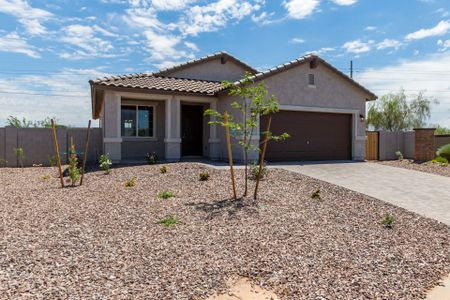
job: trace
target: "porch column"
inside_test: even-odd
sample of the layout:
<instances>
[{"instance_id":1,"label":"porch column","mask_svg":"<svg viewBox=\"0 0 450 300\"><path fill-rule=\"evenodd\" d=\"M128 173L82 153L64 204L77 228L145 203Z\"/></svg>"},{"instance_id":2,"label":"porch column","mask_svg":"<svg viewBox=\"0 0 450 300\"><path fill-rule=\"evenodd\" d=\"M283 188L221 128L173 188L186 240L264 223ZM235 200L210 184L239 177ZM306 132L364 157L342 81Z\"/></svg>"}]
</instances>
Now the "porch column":
<instances>
[{"instance_id":1,"label":"porch column","mask_svg":"<svg viewBox=\"0 0 450 300\"><path fill-rule=\"evenodd\" d=\"M168 161L179 161L181 157L181 137L180 135L181 127L180 123L181 119L181 113L180 98L172 97L167 99L165 103L165 112L166 110L165 118L165 159Z\"/></svg>"},{"instance_id":2,"label":"porch column","mask_svg":"<svg viewBox=\"0 0 450 300\"><path fill-rule=\"evenodd\" d=\"M121 158L121 146L122 142L121 133L121 97L113 92L109 91L105 92L104 110L102 124L104 127L104 140L103 138L104 146L104 152L109 155L110 159L114 162L120 162Z\"/></svg>"},{"instance_id":3,"label":"porch column","mask_svg":"<svg viewBox=\"0 0 450 300\"><path fill-rule=\"evenodd\" d=\"M212 160L217 160L221 159L221 150L220 139L218 139L217 134L217 125L210 125L210 129L209 140L208 140L210 152L208 157ZM217 100L213 100L210 104L210 109L217 111ZM209 120L214 121L215 120L215 116L211 116Z\"/></svg>"}]
</instances>

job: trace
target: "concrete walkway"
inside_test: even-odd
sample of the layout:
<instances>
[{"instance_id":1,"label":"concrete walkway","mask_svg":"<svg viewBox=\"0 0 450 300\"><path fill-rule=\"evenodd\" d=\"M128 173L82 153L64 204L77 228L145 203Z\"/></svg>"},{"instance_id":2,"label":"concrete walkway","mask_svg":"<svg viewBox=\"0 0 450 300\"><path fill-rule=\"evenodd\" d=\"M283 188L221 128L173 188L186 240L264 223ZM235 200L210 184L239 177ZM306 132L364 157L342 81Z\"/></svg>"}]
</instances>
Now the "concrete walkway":
<instances>
[{"instance_id":1,"label":"concrete walkway","mask_svg":"<svg viewBox=\"0 0 450 300\"><path fill-rule=\"evenodd\" d=\"M274 165L270 167L277 167L299 173L350 189L399 206L427 217L433 218L450 226L450 178L417 171L387 166L375 163L357 162L322 162L320 163L294 163Z\"/></svg>"}]
</instances>

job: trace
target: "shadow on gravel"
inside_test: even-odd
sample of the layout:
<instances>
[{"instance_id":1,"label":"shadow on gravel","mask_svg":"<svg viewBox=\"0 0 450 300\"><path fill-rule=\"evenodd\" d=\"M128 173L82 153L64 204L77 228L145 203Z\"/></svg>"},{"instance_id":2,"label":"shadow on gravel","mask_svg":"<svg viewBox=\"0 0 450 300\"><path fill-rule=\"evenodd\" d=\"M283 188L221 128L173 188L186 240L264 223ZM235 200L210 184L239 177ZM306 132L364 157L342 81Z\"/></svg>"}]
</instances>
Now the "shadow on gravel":
<instances>
[{"instance_id":1,"label":"shadow on gravel","mask_svg":"<svg viewBox=\"0 0 450 300\"><path fill-rule=\"evenodd\" d=\"M210 220L220 216L232 218L236 218L242 215L258 214L259 207L258 204L251 199L247 198L240 198L236 200L230 198L225 199L213 201L214 202L201 202L195 203L193 202L185 204L187 206L193 207L197 210L203 212L207 214L206 219Z\"/></svg>"}]
</instances>

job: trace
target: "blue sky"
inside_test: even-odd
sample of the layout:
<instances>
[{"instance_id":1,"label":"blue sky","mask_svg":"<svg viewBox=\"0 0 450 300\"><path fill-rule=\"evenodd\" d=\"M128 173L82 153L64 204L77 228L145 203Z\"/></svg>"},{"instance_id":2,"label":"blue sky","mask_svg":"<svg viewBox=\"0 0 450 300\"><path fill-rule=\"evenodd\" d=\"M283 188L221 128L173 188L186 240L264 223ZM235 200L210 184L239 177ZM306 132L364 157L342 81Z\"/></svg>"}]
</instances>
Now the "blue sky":
<instances>
[{"instance_id":1,"label":"blue sky","mask_svg":"<svg viewBox=\"0 0 450 300\"><path fill-rule=\"evenodd\" d=\"M287 0L283 1L255 0L103 0L99 1L61 0L48 1L0 0L0 126L10 114L35 120L54 115L62 123L85 127L90 116L89 80L102 76L152 71L197 57L223 50L259 69L265 69L291 60L314 51L344 72L348 73L350 60L354 61L354 78L378 95L404 88L410 96L424 89L427 95L436 97L440 103L434 107L430 123L450 126L450 0L403 0L387 1L359 0Z\"/></svg>"}]
</instances>

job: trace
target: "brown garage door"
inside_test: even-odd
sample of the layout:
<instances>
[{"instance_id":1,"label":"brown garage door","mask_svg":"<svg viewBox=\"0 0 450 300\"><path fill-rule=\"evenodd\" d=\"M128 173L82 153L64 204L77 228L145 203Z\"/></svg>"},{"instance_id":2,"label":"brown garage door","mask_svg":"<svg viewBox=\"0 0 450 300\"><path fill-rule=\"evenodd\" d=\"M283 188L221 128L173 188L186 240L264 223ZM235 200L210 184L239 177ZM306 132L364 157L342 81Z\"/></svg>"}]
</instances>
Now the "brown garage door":
<instances>
[{"instance_id":1,"label":"brown garage door","mask_svg":"<svg viewBox=\"0 0 450 300\"><path fill-rule=\"evenodd\" d=\"M348 114L318 113L312 112L285 111L281 111L272 116L272 123L271 130L275 136L286 131L291 137L285 141L277 142L269 142L266 155L266 161L272 161L319 160L351 160L351 124L352 116ZM261 131L266 130L267 126L268 116L261 117Z\"/></svg>"}]
</instances>

